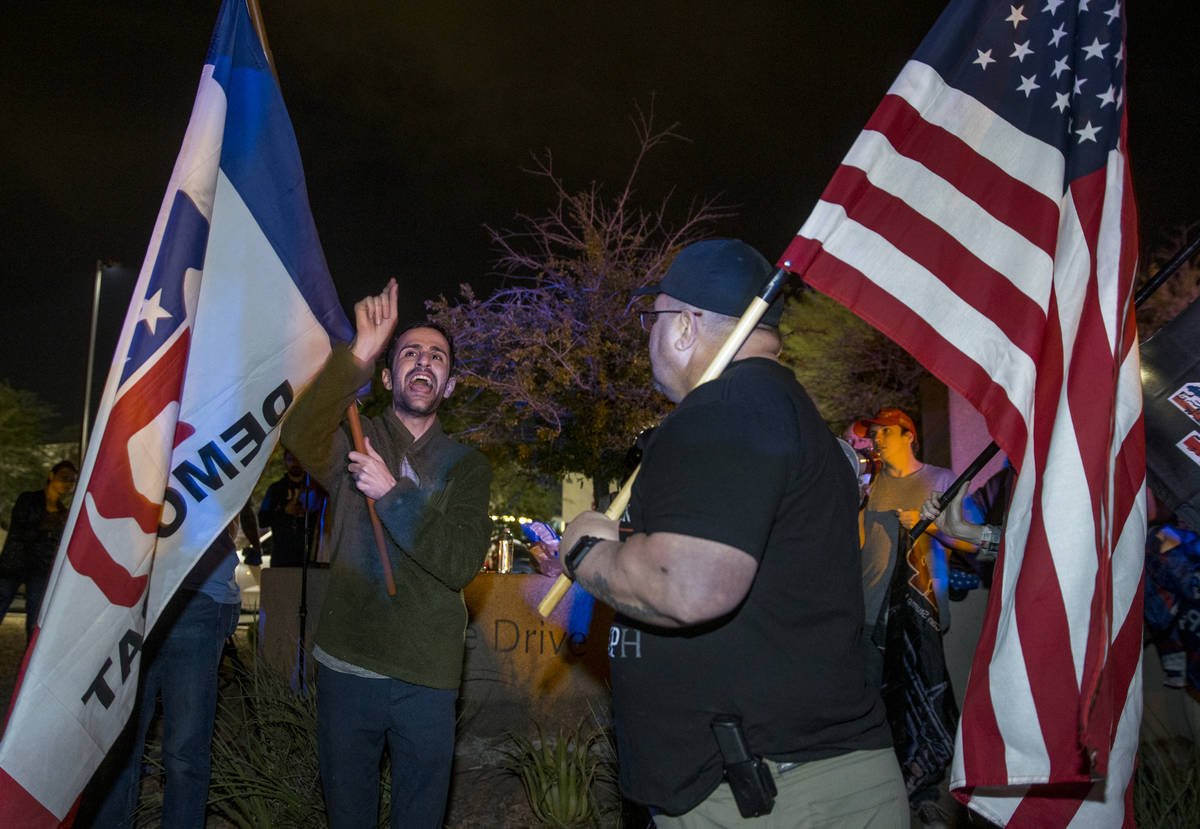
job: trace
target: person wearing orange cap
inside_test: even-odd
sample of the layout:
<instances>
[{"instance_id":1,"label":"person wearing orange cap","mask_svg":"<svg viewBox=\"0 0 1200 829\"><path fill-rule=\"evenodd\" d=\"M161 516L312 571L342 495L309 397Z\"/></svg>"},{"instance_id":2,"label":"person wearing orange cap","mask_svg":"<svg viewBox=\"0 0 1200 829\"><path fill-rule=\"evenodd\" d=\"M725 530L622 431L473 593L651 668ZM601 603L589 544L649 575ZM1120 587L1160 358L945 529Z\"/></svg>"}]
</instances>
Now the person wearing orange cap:
<instances>
[{"instance_id":1,"label":"person wearing orange cap","mask_svg":"<svg viewBox=\"0 0 1200 829\"><path fill-rule=\"evenodd\" d=\"M867 630L872 643L874 681L884 685L884 698L902 701L922 686L905 673L889 667L885 676L885 651L889 639L907 624L915 647L938 649L931 661L943 665L940 636L949 626L946 547L974 550L973 546L944 534L932 524L909 546L907 532L921 520L920 509L932 491L945 491L956 477L951 470L923 463L915 455L918 442L914 421L899 408L883 408L873 417L857 421L852 428L857 435L870 437L884 467L872 482L866 505L861 512L863 583ZM907 756L912 742L897 737L897 723L909 719L906 711L894 710L889 702L889 716L909 791L910 805L924 827L946 826L945 815L937 804L939 781L949 754L928 755L918 748L915 758ZM909 625L905 614L888 609L897 605L901 608L919 606L920 622ZM907 592L888 599L894 584ZM941 703L928 698L927 708L941 710ZM889 665L899 664L894 651L886 656ZM924 635L915 628L932 624L933 630ZM952 697L941 697L952 708ZM934 733L943 723L933 722ZM946 742L953 740L952 726L947 738ZM889 621L898 630L888 631Z\"/></svg>"},{"instance_id":2,"label":"person wearing orange cap","mask_svg":"<svg viewBox=\"0 0 1200 829\"><path fill-rule=\"evenodd\" d=\"M862 515L863 551L863 585L868 630L876 625L883 610L896 563L899 530L909 530L920 521L920 508L932 491L945 491L956 477L951 470L923 463L916 456L918 440L913 419L900 408L883 408L873 417L860 420L853 424L854 434L871 439L884 467L874 482ZM975 549L946 535L932 523L915 543L909 557L921 579L921 587L940 611L942 628L949 627L948 601L945 594L946 548ZM882 647L882 638L876 638L876 644Z\"/></svg>"}]
</instances>

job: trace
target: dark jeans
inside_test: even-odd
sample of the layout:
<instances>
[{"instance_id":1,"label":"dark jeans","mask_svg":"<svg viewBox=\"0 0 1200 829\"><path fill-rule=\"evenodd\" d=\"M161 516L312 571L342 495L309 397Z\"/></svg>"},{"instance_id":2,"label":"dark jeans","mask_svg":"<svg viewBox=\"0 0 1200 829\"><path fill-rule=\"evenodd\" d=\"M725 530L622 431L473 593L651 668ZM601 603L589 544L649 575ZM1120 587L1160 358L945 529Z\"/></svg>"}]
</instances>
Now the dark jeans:
<instances>
[{"instance_id":1,"label":"dark jeans","mask_svg":"<svg viewBox=\"0 0 1200 829\"><path fill-rule=\"evenodd\" d=\"M155 712L156 698L161 691L163 710L162 758L165 780L161 826L173 829L204 829L210 773L211 749L218 689L218 670L225 640L235 631L240 605L218 603L203 593L181 590L171 601L142 652L138 699L129 726L113 748L109 759L121 769L99 807L93 826L100 829L133 827L132 815L138 800L146 733Z\"/></svg>"},{"instance_id":2,"label":"dark jeans","mask_svg":"<svg viewBox=\"0 0 1200 829\"><path fill-rule=\"evenodd\" d=\"M440 829L447 800L454 746L456 690L429 688L394 679L374 679L358 677L320 666L317 674L319 759L330 829L377 829L379 816L380 762L385 743L391 760L391 805L390 824L392 828Z\"/></svg>"},{"instance_id":3,"label":"dark jeans","mask_svg":"<svg viewBox=\"0 0 1200 829\"><path fill-rule=\"evenodd\" d=\"M37 621L42 601L48 581L49 573L45 572L16 578L0 578L0 621L6 613L19 586L24 582L25 588L25 623L27 642L32 638L32 633Z\"/></svg>"}]
</instances>

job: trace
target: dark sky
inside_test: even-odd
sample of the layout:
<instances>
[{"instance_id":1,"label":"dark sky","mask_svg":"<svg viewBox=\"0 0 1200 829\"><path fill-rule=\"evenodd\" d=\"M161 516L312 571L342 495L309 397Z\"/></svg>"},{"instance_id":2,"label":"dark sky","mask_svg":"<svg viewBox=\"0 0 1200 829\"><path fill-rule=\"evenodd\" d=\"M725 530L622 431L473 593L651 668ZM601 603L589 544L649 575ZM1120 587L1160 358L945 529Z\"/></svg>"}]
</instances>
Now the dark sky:
<instances>
[{"instance_id":1,"label":"dark sky","mask_svg":"<svg viewBox=\"0 0 1200 829\"><path fill-rule=\"evenodd\" d=\"M774 261L806 216L850 144L944 5L938 0L829 3L804 0L447 2L440 0L261 0L268 36L305 165L312 208L339 295L347 306L395 275L409 315L421 315L423 301L467 281L485 292L494 258L483 225L511 227L516 212L538 213L552 204L546 186L523 172L531 153L551 148L556 168L573 190L596 180L616 187L629 169L637 146L629 117L654 96L658 120L690 138L651 155L639 191L652 203L674 188L678 200L718 195L739 214L713 230L744 238ZM0 380L38 393L59 410L61 425L78 424L82 407L94 266L98 257L120 261L128 271L107 277L102 296L94 405L190 112L219 2L55 1L17 4L5 11L0 92L0 223L3 242ZM1128 50L1131 151L1145 251L1200 218L1199 62L1194 59L1200 4L1193 0L1131 3Z\"/></svg>"}]
</instances>

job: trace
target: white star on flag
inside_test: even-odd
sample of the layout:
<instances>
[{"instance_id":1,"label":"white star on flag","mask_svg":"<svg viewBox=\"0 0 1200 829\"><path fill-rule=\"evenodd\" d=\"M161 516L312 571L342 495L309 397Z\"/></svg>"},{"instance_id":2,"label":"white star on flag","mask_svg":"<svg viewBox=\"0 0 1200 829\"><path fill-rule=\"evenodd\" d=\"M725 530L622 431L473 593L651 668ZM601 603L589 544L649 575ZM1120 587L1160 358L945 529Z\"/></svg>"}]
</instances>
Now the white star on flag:
<instances>
[{"instance_id":1,"label":"white star on flag","mask_svg":"<svg viewBox=\"0 0 1200 829\"><path fill-rule=\"evenodd\" d=\"M158 320L171 318L171 314L161 307L162 290L160 289L142 303L139 315L139 322L145 322L151 334L155 333Z\"/></svg>"},{"instance_id":2,"label":"white star on flag","mask_svg":"<svg viewBox=\"0 0 1200 829\"><path fill-rule=\"evenodd\" d=\"M1075 130L1075 133L1080 136L1079 143L1083 143L1086 141L1096 142L1096 134L1100 131L1100 127L1093 126L1090 120L1086 125L1086 126L1078 130Z\"/></svg>"},{"instance_id":3,"label":"white star on flag","mask_svg":"<svg viewBox=\"0 0 1200 829\"><path fill-rule=\"evenodd\" d=\"M1087 59L1097 58L1102 59L1104 50L1109 44L1107 43L1101 44L1097 36L1092 43L1082 49L1087 55Z\"/></svg>"}]
</instances>

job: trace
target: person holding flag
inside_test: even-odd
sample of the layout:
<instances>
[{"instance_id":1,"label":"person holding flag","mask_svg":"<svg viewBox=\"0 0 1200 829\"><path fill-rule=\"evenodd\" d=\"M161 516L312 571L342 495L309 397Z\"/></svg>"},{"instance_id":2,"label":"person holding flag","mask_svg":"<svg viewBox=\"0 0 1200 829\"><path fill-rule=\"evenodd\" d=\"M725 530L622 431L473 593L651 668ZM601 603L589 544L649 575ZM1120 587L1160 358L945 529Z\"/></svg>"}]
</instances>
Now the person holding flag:
<instances>
[{"instance_id":1,"label":"person holding flag","mask_svg":"<svg viewBox=\"0 0 1200 829\"><path fill-rule=\"evenodd\" d=\"M643 312L655 385L678 405L645 441L640 474L633 485L628 514L633 533L622 542L618 523L597 512L584 512L569 524L563 537L564 569L580 586L618 611L609 646L621 789L626 797L654 808L659 829L756 825L752 817L769 813L775 826L908 827L907 801L877 686L868 680L857 525L858 488L843 450L790 370L779 364L781 299L772 305L718 379L694 386L772 270L760 254L742 241L722 239L693 244L679 252L661 282L642 291L656 294L653 310Z\"/></svg>"},{"instance_id":2,"label":"person holding flag","mask_svg":"<svg viewBox=\"0 0 1200 829\"><path fill-rule=\"evenodd\" d=\"M353 333L333 286L309 206L299 150L262 30L262 17L254 0L222 0L186 133L162 202L109 371L38 625L18 682L0 749L0 826L54 829L75 819L81 793L123 730L137 701L144 645L150 640L181 585L242 509L273 450L284 416L331 352L331 343L348 341Z\"/></svg>"},{"instance_id":3,"label":"person holding flag","mask_svg":"<svg viewBox=\"0 0 1200 829\"><path fill-rule=\"evenodd\" d=\"M329 494L332 520L330 581L315 631L313 656L318 664L318 748L329 825L335 829L373 829L378 825L379 765L385 745L391 760L391 826L441 828L448 794L467 617L462 591L482 567L490 539L489 494L491 468L483 454L445 436L436 413L455 387L453 346L449 335L437 326L423 321L403 328L395 337L397 285L392 279L381 294L363 299L355 305L355 338L349 346L337 346L312 386L297 399L281 439ZM362 418L363 449L355 450L342 424L358 390L371 379L375 361L387 351L381 382L392 394L392 406L379 417ZM385 531L386 551L377 550L370 509L374 509Z\"/></svg>"},{"instance_id":4,"label":"person holding flag","mask_svg":"<svg viewBox=\"0 0 1200 829\"><path fill-rule=\"evenodd\" d=\"M921 462L915 455L918 442L915 423L905 411L890 407L852 424L856 434L869 437L882 462L882 471L874 480L861 516L865 622L872 645L872 680L881 686L896 750L907 785L911 808L925 827L946 827L937 786L950 762L958 714L944 660L942 638L950 623L947 547L973 552L974 547L948 536L931 524L914 540L909 533L920 519L919 507L932 489L944 489L955 479L952 470Z\"/></svg>"},{"instance_id":5,"label":"person holding flag","mask_svg":"<svg viewBox=\"0 0 1200 829\"><path fill-rule=\"evenodd\" d=\"M1127 4L1050 1L1034 5L992 0L951 0L885 95L778 263L888 335L983 414L990 433L1017 472L985 618L964 698L949 783L956 796L988 820L1005 826L1078 827L1133 826L1132 782L1141 716L1142 578L1146 529L1146 454L1133 290L1138 252L1137 218L1129 159L1126 28Z\"/></svg>"}]
</instances>

